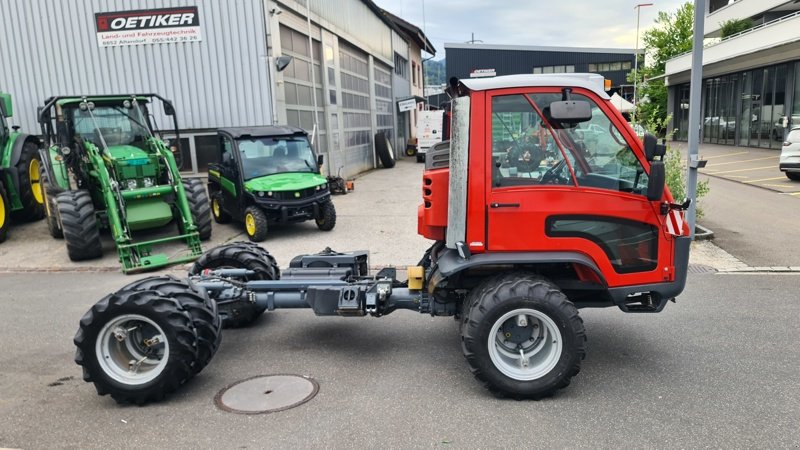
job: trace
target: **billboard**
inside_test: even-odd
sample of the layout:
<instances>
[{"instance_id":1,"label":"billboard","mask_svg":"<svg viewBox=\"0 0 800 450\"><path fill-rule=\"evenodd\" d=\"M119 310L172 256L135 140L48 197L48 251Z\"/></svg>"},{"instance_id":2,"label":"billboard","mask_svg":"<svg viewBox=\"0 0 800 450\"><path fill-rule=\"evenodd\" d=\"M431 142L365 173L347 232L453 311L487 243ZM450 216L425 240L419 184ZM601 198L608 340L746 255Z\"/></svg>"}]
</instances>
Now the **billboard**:
<instances>
[{"instance_id":1,"label":"billboard","mask_svg":"<svg viewBox=\"0 0 800 450\"><path fill-rule=\"evenodd\" d=\"M201 41L201 32L198 9L196 6L95 13L95 21L98 43L100 47L111 47L133 45L189 42L196 42Z\"/></svg>"}]
</instances>

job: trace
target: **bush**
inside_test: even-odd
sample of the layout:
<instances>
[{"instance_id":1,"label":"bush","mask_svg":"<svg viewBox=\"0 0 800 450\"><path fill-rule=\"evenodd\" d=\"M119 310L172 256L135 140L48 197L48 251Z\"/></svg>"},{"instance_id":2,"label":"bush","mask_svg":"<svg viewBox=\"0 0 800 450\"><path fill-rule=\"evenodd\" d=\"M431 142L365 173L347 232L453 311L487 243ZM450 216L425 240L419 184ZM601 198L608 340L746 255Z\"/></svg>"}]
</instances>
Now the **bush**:
<instances>
[{"instance_id":1,"label":"bush","mask_svg":"<svg viewBox=\"0 0 800 450\"><path fill-rule=\"evenodd\" d=\"M680 203L686 196L686 183L687 167L682 159L681 152L668 146L667 152L664 158L666 177L666 183L675 201ZM704 196L709 192L709 181L698 181L696 191L696 198L698 202L696 205L696 218L700 218L704 215L699 203L699 199Z\"/></svg>"},{"instance_id":2,"label":"bush","mask_svg":"<svg viewBox=\"0 0 800 450\"><path fill-rule=\"evenodd\" d=\"M738 33L744 31L753 27L753 21L749 18L744 18L742 19L733 19L726 21L721 24L721 38L725 38Z\"/></svg>"}]
</instances>

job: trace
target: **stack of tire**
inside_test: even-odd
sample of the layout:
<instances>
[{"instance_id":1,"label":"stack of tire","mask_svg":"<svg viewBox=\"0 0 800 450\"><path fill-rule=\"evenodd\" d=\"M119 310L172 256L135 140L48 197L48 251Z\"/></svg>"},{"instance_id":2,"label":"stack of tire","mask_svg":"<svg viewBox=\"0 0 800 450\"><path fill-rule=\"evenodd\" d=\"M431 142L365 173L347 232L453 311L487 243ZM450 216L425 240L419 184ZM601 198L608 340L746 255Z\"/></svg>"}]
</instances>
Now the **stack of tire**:
<instances>
[{"instance_id":1,"label":"stack of tire","mask_svg":"<svg viewBox=\"0 0 800 450\"><path fill-rule=\"evenodd\" d=\"M99 395L109 395L119 403L143 404L160 400L200 373L213 357L220 345L222 322L217 310L216 302L209 298L205 290L170 276L147 277L129 284L118 291L103 298L82 317L74 342L77 348L75 362L83 367L83 380L93 383Z\"/></svg>"}]
</instances>

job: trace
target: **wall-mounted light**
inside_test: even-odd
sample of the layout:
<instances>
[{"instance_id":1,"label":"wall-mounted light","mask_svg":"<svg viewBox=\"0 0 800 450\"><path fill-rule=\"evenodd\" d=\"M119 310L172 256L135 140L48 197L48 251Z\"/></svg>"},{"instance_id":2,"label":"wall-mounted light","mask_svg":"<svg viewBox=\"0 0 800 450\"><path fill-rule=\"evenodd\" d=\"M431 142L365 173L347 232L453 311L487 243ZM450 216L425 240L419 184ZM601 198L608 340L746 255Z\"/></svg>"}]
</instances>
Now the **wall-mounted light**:
<instances>
[{"instance_id":1,"label":"wall-mounted light","mask_svg":"<svg viewBox=\"0 0 800 450\"><path fill-rule=\"evenodd\" d=\"M290 63L293 59L293 57L291 56L285 55L276 58L275 63L276 68L277 72L280 72L284 70Z\"/></svg>"},{"instance_id":2,"label":"wall-mounted light","mask_svg":"<svg viewBox=\"0 0 800 450\"><path fill-rule=\"evenodd\" d=\"M271 16L278 15L280 15L282 12L283 11L277 8L272 8L269 12Z\"/></svg>"}]
</instances>

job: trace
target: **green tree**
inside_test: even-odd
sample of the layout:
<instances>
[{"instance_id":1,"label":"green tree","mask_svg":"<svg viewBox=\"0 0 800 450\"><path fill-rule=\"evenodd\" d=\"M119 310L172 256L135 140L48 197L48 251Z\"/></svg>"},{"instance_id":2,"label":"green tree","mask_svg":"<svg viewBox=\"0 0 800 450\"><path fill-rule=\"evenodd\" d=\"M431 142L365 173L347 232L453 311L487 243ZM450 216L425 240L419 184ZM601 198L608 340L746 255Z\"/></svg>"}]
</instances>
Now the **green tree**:
<instances>
[{"instance_id":1,"label":"green tree","mask_svg":"<svg viewBox=\"0 0 800 450\"><path fill-rule=\"evenodd\" d=\"M669 59L692 50L693 25L693 14L694 10L692 2L686 2L673 13L659 12L654 27L645 32L643 36L644 49L647 56L644 67L639 66L639 74L631 72L628 78L632 82L638 74L637 101L638 105L636 115L639 122L659 125L655 131L662 136L665 131L665 126L667 115L667 89L662 78L655 78L664 75L666 63Z\"/></svg>"},{"instance_id":2,"label":"green tree","mask_svg":"<svg viewBox=\"0 0 800 450\"><path fill-rule=\"evenodd\" d=\"M748 29L752 28L754 24L751 18L744 18L742 19L732 19L724 22L720 24L721 26L720 32L723 39L729 36L739 33Z\"/></svg>"}]
</instances>

